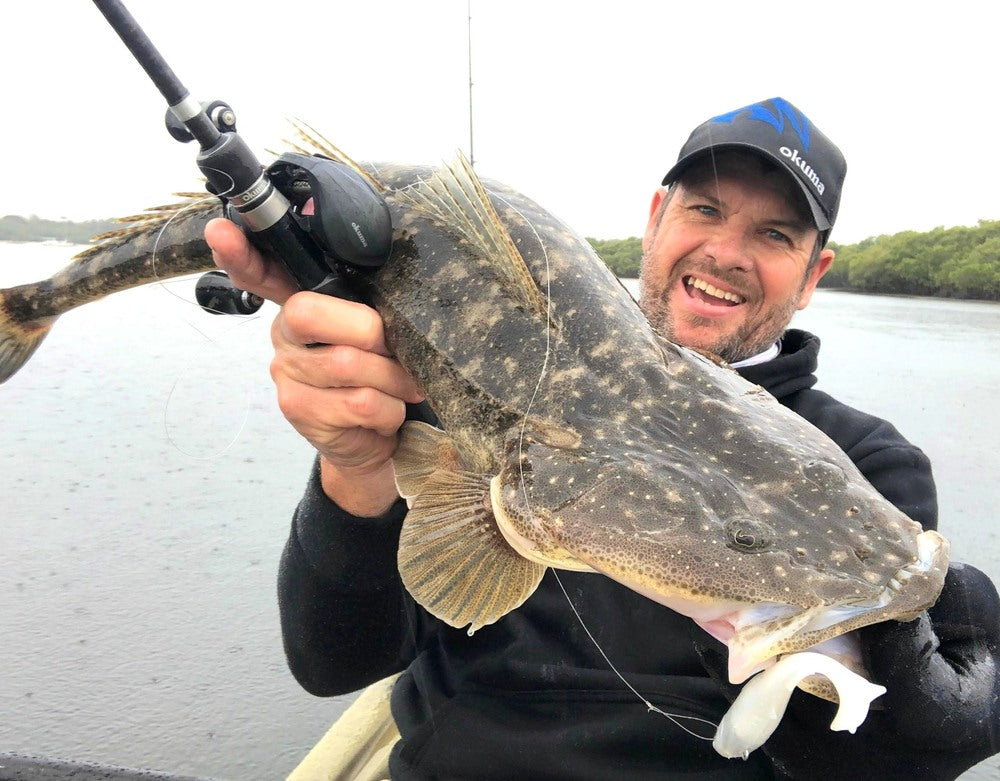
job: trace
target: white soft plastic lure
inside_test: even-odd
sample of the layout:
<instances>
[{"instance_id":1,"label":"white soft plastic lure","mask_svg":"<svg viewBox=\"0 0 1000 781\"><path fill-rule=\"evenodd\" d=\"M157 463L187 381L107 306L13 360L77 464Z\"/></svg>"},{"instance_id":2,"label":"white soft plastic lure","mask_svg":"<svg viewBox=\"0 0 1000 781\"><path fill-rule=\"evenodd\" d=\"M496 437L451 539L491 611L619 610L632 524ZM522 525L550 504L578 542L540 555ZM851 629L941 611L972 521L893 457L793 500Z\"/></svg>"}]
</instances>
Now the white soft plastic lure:
<instances>
[{"instance_id":1,"label":"white soft plastic lure","mask_svg":"<svg viewBox=\"0 0 1000 781\"><path fill-rule=\"evenodd\" d=\"M885 687L871 683L832 658L820 653L806 651L785 656L773 665L748 681L720 723L712 745L718 753L728 758L746 757L767 740L777 727L784 713L793 691L801 681L815 674L826 676L836 690L840 705L831 724L831 730L855 732L867 716L871 702L886 692Z\"/></svg>"}]
</instances>

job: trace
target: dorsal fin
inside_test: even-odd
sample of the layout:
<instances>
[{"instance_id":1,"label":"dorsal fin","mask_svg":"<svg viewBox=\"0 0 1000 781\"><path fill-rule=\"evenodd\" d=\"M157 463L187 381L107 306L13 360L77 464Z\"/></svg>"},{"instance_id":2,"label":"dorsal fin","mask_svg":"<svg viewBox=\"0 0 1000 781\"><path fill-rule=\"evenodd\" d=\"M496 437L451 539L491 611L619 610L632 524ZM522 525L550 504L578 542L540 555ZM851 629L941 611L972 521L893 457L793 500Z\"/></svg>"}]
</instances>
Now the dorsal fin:
<instances>
[{"instance_id":1,"label":"dorsal fin","mask_svg":"<svg viewBox=\"0 0 1000 781\"><path fill-rule=\"evenodd\" d=\"M287 140L283 141L290 150L307 155L318 154L347 166L367 180L377 192L384 192L386 188L381 182L367 171L359 164L307 123L297 119L290 121L299 141Z\"/></svg>"},{"instance_id":2,"label":"dorsal fin","mask_svg":"<svg viewBox=\"0 0 1000 781\"><path fill-rule=\"evenodd\" d=\"M486 189L464 156L460 152L455 162L441 167L429 178L399 192L397 197L434 220L453 230L491 261L513 298L535 313L543 314L547 311L544 298L523 259L489 199Z\"/></svg>"},{"instance_id":3,"label":"dorsal fin","mask_svg":"<svg viewBox=\"0 0 1000 781\"><path fill-rule=\"evenodd\" d=\"M72 257L76 259L88 258L124 245L137 237L159 233L170 223L175 223L193 217L207 221L203 213L219 209L219 198L206 193L179 192L173 194L181 200L174 203L146 208L142 213L113 219L122 226L91 237L91 244ZM209 258L205 266L206 270L212 266Z\"/></svg>"}]
</instances>

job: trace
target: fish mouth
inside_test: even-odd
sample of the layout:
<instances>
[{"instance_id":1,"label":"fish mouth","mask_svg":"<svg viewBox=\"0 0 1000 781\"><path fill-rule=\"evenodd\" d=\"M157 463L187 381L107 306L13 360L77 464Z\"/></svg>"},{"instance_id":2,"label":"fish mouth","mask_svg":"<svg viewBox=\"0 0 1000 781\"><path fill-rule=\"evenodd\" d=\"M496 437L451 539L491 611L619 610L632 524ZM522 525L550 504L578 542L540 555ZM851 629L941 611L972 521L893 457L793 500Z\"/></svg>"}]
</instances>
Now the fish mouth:
<instances>
[{"instance_id":1,"label":"fish mouth","mask_svg":"<svg viewBox=\"0 0 1000 781\"><path fill-rule=\"evenodd\" d=\"M743 296L733 291L724 289L704 279L693 274L688 274L681 279L685 291L689 297L704 304L726 308L733 308L745 303L747 299Z\"/></svg>"},{"instance_id":2,"label":"fish mouth","mask_svg":"<svg viewBox=\"0 0 1000 781\"><path fill-rule=\"evenodd\" d=\"M875 599L853 604L818 605L804 610L786 605L760 604L748 607L709 624L698 622L706 631L729 646L729 678L731 683L741 683L755 673L770 666L779 655L810 649L843 633L887 619L908 620L927 608L936 601L947 565L949 545L937 532L929 530L917 535L917 559L898 570ZM930 599L925 588L912 588L915 582L937 581L938 587Z\"/></svg>"}]
</instances>

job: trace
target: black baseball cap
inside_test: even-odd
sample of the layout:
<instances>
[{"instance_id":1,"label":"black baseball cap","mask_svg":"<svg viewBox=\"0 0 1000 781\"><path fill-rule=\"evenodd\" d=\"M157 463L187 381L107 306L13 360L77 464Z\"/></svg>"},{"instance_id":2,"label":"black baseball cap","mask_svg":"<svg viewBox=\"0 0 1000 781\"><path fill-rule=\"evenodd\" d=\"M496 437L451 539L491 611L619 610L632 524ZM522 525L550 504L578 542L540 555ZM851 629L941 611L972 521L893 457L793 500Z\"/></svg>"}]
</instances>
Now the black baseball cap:
<instances>
[{"instance_id":1,"label":"black baseball cap","mask_svg":"<svg viewBox=\"0 0 1000 781\"><path fill-rule=\"evenodd\" d=\"M801 111L783 98L775 97L710 119L695 128L681 150L677 161L663 179L664 186L673 183L689 164L711 150L717 151L726 148L744 148L760 153L790 173L804 194L818 229L825 239L836 220L843 182L846 174L846 162L842 153Z\"/></svg>"}]
</instances>

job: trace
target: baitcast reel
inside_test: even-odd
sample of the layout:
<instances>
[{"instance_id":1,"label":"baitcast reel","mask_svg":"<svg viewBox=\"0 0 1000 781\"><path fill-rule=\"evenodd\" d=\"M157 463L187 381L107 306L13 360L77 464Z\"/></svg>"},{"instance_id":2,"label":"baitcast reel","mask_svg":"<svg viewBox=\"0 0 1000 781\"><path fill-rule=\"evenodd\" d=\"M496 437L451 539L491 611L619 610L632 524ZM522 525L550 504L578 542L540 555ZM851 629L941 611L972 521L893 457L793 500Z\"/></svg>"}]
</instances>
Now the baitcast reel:
<instances>
[{"instance_id":1,"label":"baitcast reel","mask_svg":"<svg viewBox=\"0 0 1000 781\"><path fill-rule=\"evenodd\" d=\"M348 166L321 156L285 153L263 172L262 177L267 183L260 192L253 190L236 197L218 191L211 178L207 189L223 200L227 217L241 226L253 238L252 224L258 209L268 208L268 199L280 199L302 238L312 243L305 249L310 262L298 265L279 255L279 259L302 288L358 300L346 277L355 271L380 268L388 257L391 247L392 226L388 209L384 201L367 180ZM210 270L199 279L195 289L197 302L209 313L246 315L256 313L264 299L233 286L225 272ZM201 104L202 110L222 134L236 132L236 114L228 104L218 100ZM168 133L181 143L195 138L169 109L164 117Z\"/></svg>"}]
</instances>

